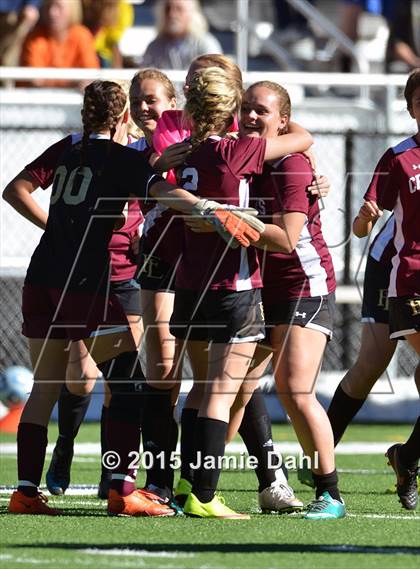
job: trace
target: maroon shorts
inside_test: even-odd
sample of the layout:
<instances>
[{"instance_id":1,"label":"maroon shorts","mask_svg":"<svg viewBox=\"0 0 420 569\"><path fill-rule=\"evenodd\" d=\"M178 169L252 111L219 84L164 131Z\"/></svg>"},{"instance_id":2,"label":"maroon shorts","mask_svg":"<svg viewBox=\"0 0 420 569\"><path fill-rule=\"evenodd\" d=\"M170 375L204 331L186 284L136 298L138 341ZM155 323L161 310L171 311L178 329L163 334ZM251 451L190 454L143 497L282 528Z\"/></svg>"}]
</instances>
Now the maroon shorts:
<instances>
[{"instance_id":1,"label":"maroon shorts","mask_svg":"<svg viewBox=\"0 0 420 569\"><path fill-rule=\"evenodd\" d=\"M79 340L100 335L122 332L130 327L122 307L113 292L108 295L70 292L63 293L63 289L50 288L36 285L24 284L22 298L22 309L23 319L22 334L29 338L43 338Z\"/></svg>"}]
</instances>

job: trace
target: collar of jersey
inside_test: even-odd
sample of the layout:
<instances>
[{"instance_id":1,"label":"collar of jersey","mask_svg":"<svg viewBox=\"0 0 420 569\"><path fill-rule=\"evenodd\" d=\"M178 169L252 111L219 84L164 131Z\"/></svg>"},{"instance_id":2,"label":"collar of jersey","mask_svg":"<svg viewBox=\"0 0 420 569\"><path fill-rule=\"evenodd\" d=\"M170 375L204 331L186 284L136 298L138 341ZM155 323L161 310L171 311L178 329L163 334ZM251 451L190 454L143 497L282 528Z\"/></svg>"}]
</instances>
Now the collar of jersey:
<instances>
[{"instance_id":1,"label":"collar of jersey","mask_svg":"<svg viewBox=\"0 0 420 569\"><path fill-rule=\"evenodd\" d=\"M93 133L89 135L89 139L108 140L112 139L110 138L112 137L108 134L98 133Z\"/></svg>"}]
</instances>

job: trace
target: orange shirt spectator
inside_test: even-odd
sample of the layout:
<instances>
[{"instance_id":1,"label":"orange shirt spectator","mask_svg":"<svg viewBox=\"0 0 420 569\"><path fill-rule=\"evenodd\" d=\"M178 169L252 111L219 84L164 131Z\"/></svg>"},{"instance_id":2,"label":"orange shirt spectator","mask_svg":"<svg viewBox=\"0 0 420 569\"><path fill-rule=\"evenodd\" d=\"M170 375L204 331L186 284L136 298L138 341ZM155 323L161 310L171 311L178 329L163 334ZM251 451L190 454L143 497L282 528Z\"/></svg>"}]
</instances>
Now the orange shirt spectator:
<instances>
[{"instance_id":1,"label":"orange shirt spectator","mask_svg":"<svg viewBox=\"0 0 420 569\"><path fill-rule=\"evenodd\" d=\"M48 0L44 4L41 16L41 22L30 34L24 44L21 57L21 64L25 66L40 67L75 68L99 68L99 62L95 49L94 39L90 31L84 26L77 23L78 15L82 11L74 12L78 4L75 0L68 2L64 0ZM62 87L73 86L76 82L67 80L34 80L32 84L38 86L45 86Z\"/></svg>"}]
</instances>

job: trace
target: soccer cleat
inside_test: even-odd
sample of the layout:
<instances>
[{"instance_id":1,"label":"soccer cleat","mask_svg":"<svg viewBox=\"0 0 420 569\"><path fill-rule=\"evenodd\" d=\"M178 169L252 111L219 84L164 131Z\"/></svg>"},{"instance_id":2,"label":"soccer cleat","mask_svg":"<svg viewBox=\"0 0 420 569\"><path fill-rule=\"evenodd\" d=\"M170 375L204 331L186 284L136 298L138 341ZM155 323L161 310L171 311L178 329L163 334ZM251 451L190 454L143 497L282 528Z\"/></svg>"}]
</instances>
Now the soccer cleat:
<instances>
[{"instance_id":1,"label":"soccer cleat","mask_svg":"<svg viewBox=\"0 0 420 569\"><path fill-rule=\"evenodd\" d=\"M344 518L346 514L346 510L344 502L332 498L326 490L321 496L310 503L304 516L304 519L318 520L325 519L337 519Z\"/></svg>"},{"instance_id":2,"label":"soccer cleat","mask_svg":"<svg viewBox=\"0 0 420 569\"><path fill-rule=\"evenodd\" d=\"M59 515L59 511L47 505L48 498L40 492L34 497L28 497L20 491L16 490L11 497L8 509L9 512L15 514L40 515Z\"/></svg>"},{"instance_id":3,"label":"soccer cleat","mask_svg":"<svg viewBox=\"0 0 420 569\"><path fill-rule=\"evenodd\" d=\"M98 491L97 495L99 499L104 499L102 500L108 499L108 496L110 488L111 480L111 476L109 475L110 476L104 475L106 476L102 476L98 485Z\"/></svg>"},{"instance_id":4,"label":"soccer cleat","mask_svg":"<svg viewBox=\"0 0 420 569\"><path fill-rule=\"evenodd\" d=\"M300 483L304 485L308 486L312 488L315 488L315 484L313 479L312 472L307 466L303 466L302 468L298 468L297 471L297 477Z\"/></svg>"},{"instance_id":5,"label":"soccer cleat","mask_svg":"<svg viewBox=\"0 0 420 569\"><path fill-rule=\"evenodd\" d=\"M200 502L196 496L191 492L188 496L183 509L185 514L193 517L227 519L250 519L250 516L246 514L241 514L234 511L225 505L224 497L215 495L211 502L205 503Z\"/></svg>"},{"instance_id":6,"label":"soccer cleat","mask_svg":"<svg viewBox=\"0 0 420 569\"><path fill-rule=\"evenodd\" d=\"M260 507L263 513L268 513L272 512L285 513L302 510L304 504L294 496L293 490L290 486L280 483L276 480L271 485L260 492L258 498Z\"/></svg>"},{"instance_id":7,"label":"soccer cleat","mask_svg":"<svg viewBox=\"0 0 420 569\"><path fill-rule=\"evenodd\" d=\"M46 484L50 493L54 495L63 495L67 489L70 483L70 472L73 456L73 447L65 448L57 443L54 449L49 468L46 474Z\"/></svg>"},{"instance_id":8,"label":"soccer cleat","mask_svg":"<svg viewBox=\"0 0 420 569\"><path fill-rule=\"evenodd\" d=\"M163 498L149 488L145 487L146 488L139 489L138 492L140 492L143 496L156 503L165 504L169 503L167 499Z\"/></svg>"},{"instance_id":9,"label":"soccer cleat","mask_svg":"<svg viewBox=\"0 0 420 569\"><path fill-rule=\"evenodd\" d=\"M174 510L166 505L162 504L158 504L145 497L140 491L136 490L127 496L121 496L118 492L113 489L110 489L108 499L108 514L111 516L141 516L166 517L175 515Z\"/></svg>"},{"instance_id":10,"label":"soccer cleat","mask_svg":"<svg viewBox=\"0 0 420 569\"><path fill-rule=\"evenodd\" d=\"M174 496L174 501L181 507L183 507L186 501L188 496L192 490L192 483L185 479L180 478L175 489Z\"/></svg>"},{"instance_id":11,"label":"soccer cleat","mask_svg":"<svg viewBox=\"0 0 420 569\"><path fill-rule=\"evenodd\" d=\"M388 459L388 463L393 469L396 475L397 479L396 489L401 503L404 508L408 510L414 510L417 508L418 500L418 492L417 477L418 467L408 468L401 463L398 454L401 444L395 444L387 450L385 455Z\"/></svg>"}]
</instances>

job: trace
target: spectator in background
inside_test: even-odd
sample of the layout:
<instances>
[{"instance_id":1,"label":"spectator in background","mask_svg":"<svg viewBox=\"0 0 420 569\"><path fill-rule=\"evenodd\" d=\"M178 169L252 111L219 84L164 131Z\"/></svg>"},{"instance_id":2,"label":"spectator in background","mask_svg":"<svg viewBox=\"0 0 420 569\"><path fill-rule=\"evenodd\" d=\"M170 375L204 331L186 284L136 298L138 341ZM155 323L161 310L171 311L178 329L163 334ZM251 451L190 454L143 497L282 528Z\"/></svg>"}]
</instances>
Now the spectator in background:
<instances>
[{"instance_id":1,"label":"spectator in background","mask_svg":"<svg viewBox=\"0 0 420 569\"><path fill-rule=\"evenodd\" d=\"M277 30L276 41L285 44L292 43L308 36L312 36L312 32L309 28L307 18L297 11L285 0L274 0L273 3L276 16L276 24ZM315 0L309 0L310 4L315 4Z\"/></svg>"},{"instance_id":2,"label":"spectator in background","mask_svg":"<svg viewBox=\"0 0 420 569\"><path fill-rule=\"evenodd\" d=\"M396 6L400 3L395 0L341 0L340 5L340 28L355 44L359 37L358 33L359 21L362 14L365 11L375 14L382 15L388 22L392 22ZM351 58L346 55L342 55L340 59L340 70L343 72L350 72L352 63ZM399 4L407 5L406 0Z\"/></svg>"},{"instance_id":3,"label":"spectator in background","mask_svg":"<svg viewBox=\"0 0 420 569\"><path fill-rule=\"evenodd\" d=\"M96 52L99 58L101 67L106 68L119 68L123 67L122 57L119 48L119 43L126 29L132 26L134 21L134 11L132 5L125 0L83 0L84 17L83 22L90 30L94 36Z\"/></svg>"},{"instance_id":4,"label":"spectator in background","mask_svg":"<svg viewBox=\"0 0 420 569\"><path fill-rule=\"evenodd\" d=\"M18 65L23 42L30 31L37 21L39 16L39 7L42 0L1 0L0 5L0 65L6 65L11 66Z\"/></svg>"},{"instance_id":5,"label":"spectator in background","mask_svg":"<svg viewBox=\"0 0 420 569\"><path fill-rule=\"evenodd\" d=\"M162 69L187 69L194 58L207 53L222 53L222 49L217 39L208 32L208 25L198 0L160 0L157 5L157 21L158 35L146 48L142 63L143 67L156 67Z\"/></svg>"},{"instance_id":6,"label":"spectator in background","mask_svg":"<svg viewBox=\"0 0 420 569\"><path fill-rule=\"evenodd\" d=\"M99 63L95 49L93 36L85 26L80 25L82 14L81 0L45 0L41 9L40 22L27 38L23 47L21 58L21 64L25 66L39 67L76 68L99 68ZM39 86L68 87L77 84L73 81L65 80L33 80L32 85Z\"/></svg>"},{"instance_id":7,"label":"spectator in background","mask_svg":"<svg viewBox=\"0 0 420 569\"><path fill-rule=\"evenodd\" d=\"M394 11L393 17L388 20L389 29L390 33L386 52L385 71L392 72L406 73L415 68L420 67L420 0L407 0L403 2L397 2Z\"/></svg>"}]
</instances>

